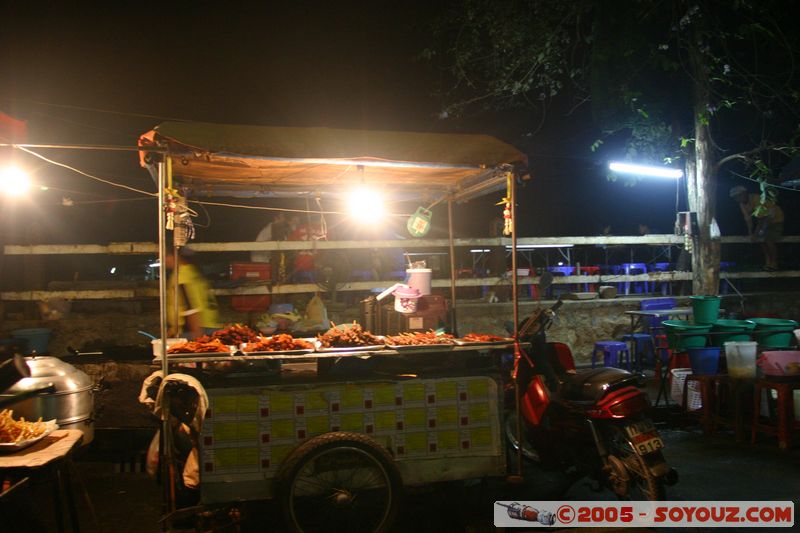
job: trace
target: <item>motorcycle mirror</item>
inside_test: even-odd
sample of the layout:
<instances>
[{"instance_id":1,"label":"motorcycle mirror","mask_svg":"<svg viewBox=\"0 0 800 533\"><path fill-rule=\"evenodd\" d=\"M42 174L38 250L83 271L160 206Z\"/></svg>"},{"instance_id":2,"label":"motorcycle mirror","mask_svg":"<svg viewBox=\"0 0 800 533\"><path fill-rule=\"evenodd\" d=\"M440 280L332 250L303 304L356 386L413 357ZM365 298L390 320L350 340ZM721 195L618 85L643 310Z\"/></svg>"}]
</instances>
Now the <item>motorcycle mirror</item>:
<instances>
[{"instance_id":1,"label":"motorcycle mirror","mask_svg":"<svg viewBox=\"0 0 800 533\"><path fill-rule=\"evenodd\" d=\"M553 281L553 277L552 273L548 271L544 271L539 278L539 282L538 286L539 290L539 294L542 294L548 291Z\"/></svg>"}]
</instances>

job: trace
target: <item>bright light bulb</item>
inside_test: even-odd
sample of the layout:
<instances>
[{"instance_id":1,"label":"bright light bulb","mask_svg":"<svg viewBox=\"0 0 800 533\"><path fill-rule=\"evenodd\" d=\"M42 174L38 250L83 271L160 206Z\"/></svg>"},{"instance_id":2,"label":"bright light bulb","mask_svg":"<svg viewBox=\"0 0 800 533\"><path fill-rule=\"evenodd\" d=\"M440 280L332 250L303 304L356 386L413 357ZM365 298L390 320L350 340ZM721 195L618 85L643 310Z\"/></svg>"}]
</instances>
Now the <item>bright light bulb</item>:
<instances>
[{"instance_id":1,"label":"bright light bulb","mask_svg":"<svg viewBox=\"0 0 800 533\"><path fill-rule=\"evenodd\" d=\"M29 190L31 183L29 178L26 173L17 167L12 166L0 170L0 191L10 196L20 196L24 194Z\"/></svg>"},{"instance_id":2,"label":"bright light bulb","mask_svg":"<svg viewBox=\"0 0 800 533\"><path fill-rule=\"evenodd\" d=\"M383 200L380 194L376 191L364 188L360 188L353 191L350 196L348 209L351 216L365 223L379 221L384 215L384 209Z\"/></svg>"},{"instance_id":3,"label":"bright light bulb","mask_svg":"<svg viewBox=\"0 0 800 533\"><path fill-rule=\"evenodd\" d=\"M667 167L640 165L616 162L609 163L609 169L616 172L646 176L673 178L677 179L682 177L683 173L681 170Z\"/></svg>"}]
</instances>

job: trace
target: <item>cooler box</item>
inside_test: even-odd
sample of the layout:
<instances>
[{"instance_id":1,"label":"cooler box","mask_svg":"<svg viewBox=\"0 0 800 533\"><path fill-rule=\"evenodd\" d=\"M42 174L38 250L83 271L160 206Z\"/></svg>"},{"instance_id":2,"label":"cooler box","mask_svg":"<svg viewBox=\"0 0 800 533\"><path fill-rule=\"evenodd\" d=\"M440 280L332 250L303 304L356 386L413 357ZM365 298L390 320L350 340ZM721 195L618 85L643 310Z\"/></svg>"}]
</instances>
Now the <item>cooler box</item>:
<instances>
[{"instance_id":1,"label":"cooler box","mask_svg":"<svg viewBox=\"0 0 800 533\"><path fill-rule=\"evenodd\" d=\"M241 262L230 264L230 279L258 282L269 281L271 278L271 270L270 263L248 263ZM231 297L231 305L234 310L241 312L262 312L267 310L270 304L270 295L237 295Z\"/></svg>"}]
</instances>

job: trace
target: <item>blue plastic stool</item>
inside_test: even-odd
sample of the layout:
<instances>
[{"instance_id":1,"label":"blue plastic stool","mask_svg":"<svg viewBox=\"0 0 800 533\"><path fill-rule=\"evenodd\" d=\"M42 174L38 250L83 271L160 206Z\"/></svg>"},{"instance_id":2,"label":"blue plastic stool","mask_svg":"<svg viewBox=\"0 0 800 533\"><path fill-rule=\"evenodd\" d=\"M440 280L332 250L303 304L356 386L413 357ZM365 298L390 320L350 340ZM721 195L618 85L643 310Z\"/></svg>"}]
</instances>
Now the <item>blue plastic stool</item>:
<instances>
[{"instance_id":1,"label":"blue plastic stool","mask_svg":"<svg viewBox=\"0 0 800 533\"><path fill-rule=\"evenodd\" d=\"M632 275L635 273L642 274L647 273L647 265L644 263L624 263L620 265L622 274L628 275ZM648 293L648 282L634 282L634 291L642 293ZM624 294L630 294L631 282L624 282ZM637 271L639 272L632 272Z\"/></svg>"},{"instance_id":2,"label":"blue plastic stool","mask_svg":"<svg viewBox=\"0 0 800 533\"><path fill-rule=\"evenodd\" d=\"M633 353L633 357L637 369L643 369L646 355L648 363L655 364L655 344L652 335L644 333L625 334L621 340L627 343L632 344L634 348Z\"/></svg>"},{"instance_id":3,"label":"blue plastic stool","mask_svg":"<svg viewBox=\"0 0 800 533\"><path fill-rule=\"evenodd\" d=\"M629 371L631 368L631 363L630 352L628 346L625 342L617 341L596 341L592 355L592 367L596 367L596 359L599 353L603 355L603 364L607 367L620 367L620 364L625 364Z\"/></svg>"}]
</instances>

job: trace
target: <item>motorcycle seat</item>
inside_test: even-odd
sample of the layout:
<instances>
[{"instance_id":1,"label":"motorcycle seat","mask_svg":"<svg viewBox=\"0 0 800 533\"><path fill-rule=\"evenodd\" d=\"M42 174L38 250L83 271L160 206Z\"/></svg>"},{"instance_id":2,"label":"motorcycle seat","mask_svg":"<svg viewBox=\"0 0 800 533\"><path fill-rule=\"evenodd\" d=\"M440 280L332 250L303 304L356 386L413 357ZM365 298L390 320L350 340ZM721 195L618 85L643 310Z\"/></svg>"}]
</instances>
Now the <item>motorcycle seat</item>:
<instances>
[{"instance_id":1,"label":"motorcycle seat","mask_svg":"<svg viewBox=\"0 0 800 533\"><path fill-rule=\"evenodd\" d=\"M629 385L638 386L638 377L625 370L612 367L603 367L579 372L575 374L567 374L563 379L561 390L562 395L566 400L584 402L597 402L606 394L612 390Z\"/></svg>"}]
</instances>

